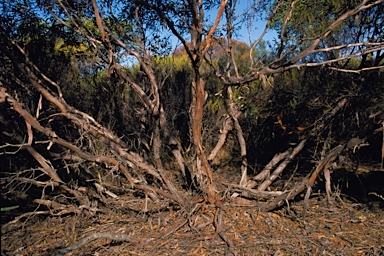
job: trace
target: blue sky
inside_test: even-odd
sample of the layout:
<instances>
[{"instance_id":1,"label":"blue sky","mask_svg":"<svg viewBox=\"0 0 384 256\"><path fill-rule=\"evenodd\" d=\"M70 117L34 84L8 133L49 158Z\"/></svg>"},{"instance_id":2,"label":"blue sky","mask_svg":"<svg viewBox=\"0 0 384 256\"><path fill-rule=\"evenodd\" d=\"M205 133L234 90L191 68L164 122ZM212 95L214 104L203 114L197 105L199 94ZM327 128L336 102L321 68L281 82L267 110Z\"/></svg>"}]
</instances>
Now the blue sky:
<instances>
[{"instance_id":1,"label":"blue sky","mask_svg":"<svg viewBox=\"0 0 384 256\"><path fill-rule=\"evenodd\" d=\"M252 27L249 34L248 28L243 23L241 27L236 33L236 37L235 35L234 38L240 41L247 42L245 43L250 44L256 40L257 40L264 30L266 24L266 20L256 20L252 23ZM239 0L236 7L236 14L234 15L239 15L245 11L250 5L250 3L254 1L244 0ZM266 41L271 41L275 38L277 38L277 33L274 31L268 31L263 38ZM211 19L215 18L217 14L217 10L212 11L207 13L207 14ZM172 34L170 38L171 41L174 49L178 41ZM221 20L223 25L224 15ZM177 45L180 46L180 43Z\"/></svg>"},{"instance_id":2,"label":"blue sky","mask_svg":"<svg viewBox=\"0 0 384 256\"><path fill-rule=\"evenodd\" d=\"M266 20L256 20L252 23L252 27L250 35L245 23L241 28L239 34L240 34L238 39L245 42L249 44L249 43L254 41L257 40L264 30L266 24ZM239 0L236 7L236 15L238 15L242 13L247 9L248 9L253 1L245 0ZM267 31L267 32L263 39L267 41L271 41L275 38L277 38L277 33L274 31Z\"/></svg>"}]
</instances>

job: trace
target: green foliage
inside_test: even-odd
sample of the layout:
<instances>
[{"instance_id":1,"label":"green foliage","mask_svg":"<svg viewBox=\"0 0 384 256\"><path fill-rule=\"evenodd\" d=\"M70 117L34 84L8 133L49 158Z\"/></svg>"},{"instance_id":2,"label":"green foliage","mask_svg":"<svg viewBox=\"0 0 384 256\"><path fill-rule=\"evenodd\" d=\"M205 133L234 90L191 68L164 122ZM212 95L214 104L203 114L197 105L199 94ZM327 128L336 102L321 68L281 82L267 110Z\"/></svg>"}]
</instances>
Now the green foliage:
<instances>
[{"instance_id":1,"label":"green foliage","mask_svg":"<svg viewBox=\"0 0 384 256\"><path fill-rule=\"evenodd\" d=\"M361 2L356 0L352 1L324 0L315 0L311 1L299 0L294 5L291 17L287 25L287 30L285 35L293 39L297 39L305 37L313 37L318 35L324 31L329 25L337 19L340 14L358 5ZM284 2L272 24L272 27L279 30L282 28L284 21L291 9L293 1L284 1Z\"/></svg>"},{"instance_id":2,"label":"green foliage","mask_svg":"<svg viewBox=\"0 0 384 256\"><path fill-rule=\"evenodd\" d=\"M190 63L187 55L185 54L180 57L176 57L172 58L173 62L172 63L176 71L181 71L190 69Z\"/></svg>"},{"instance_id":3,"label":"green foliage","mask_svg":"<svg viewBox=\"0 0 384 256\"><path fill-rule=\"evenodd\" d=\"M384 5L380 4L372 8L366 9L353 16L347 18L337 26L328 31L330 25L332 24L344 14L360 5L363 2L359 0L348 1L328 0L316 0L310 1L299 0L295 1L274 1L274 4L270 6L270 10L274 9L278 3L282 3L271 23L271 28L277 31L280 40L276 42L278 48L276 51L276 57L284 57L284 62L305 49L312 43L312 39L320 37L326 32L330 32L327 36L320 41L318 48L329 48L335 46L352 44L362 42L368 39L376 40L383 34L384 10ZM362 50L366 48L365 46L354 48L349 47L332 49L307 56L303 61L314 62L319 62L344 57L357 49ZM372 54L374 61L368 62L365 61L366 55L361 56L361 64L358 68L370 66L377 66L384 56L379 51ZM341 62L333 65L340 67ZM286 26L283 24L287 21Z\"/></svg>"},{"instance_id":4,"label":"green foliage","mask_svg":"<svg viewBox=\"0 0 384 256\"><path fill-rule=\"evenodd\" d=\"M74 45L66 44L63 38L58 38L55 43L54 45L54 49L55 51L64 53L67 57L77 54L82 53L90 52L90 50L89 48L86 44L82 43L78 44L80 45Z\"/></svg>"}]
</instances>

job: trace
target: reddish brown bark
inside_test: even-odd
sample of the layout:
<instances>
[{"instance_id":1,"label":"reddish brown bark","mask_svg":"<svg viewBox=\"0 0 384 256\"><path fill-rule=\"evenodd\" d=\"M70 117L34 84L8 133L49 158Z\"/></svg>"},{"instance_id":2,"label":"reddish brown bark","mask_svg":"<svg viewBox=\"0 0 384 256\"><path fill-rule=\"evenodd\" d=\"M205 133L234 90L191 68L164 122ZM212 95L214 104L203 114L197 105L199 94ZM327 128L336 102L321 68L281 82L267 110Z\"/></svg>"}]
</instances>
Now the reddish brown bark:
<instances>
[{"instance_id":1,"label":"reddish brown bark","mask_svg":"<svg viewBox=\"0 0 384 256\"><path fill-rule=\"evenodd\" d=\"M187 52L191 59L193 72L192 93L192 98L190 111L192 124L192 137L196 153L196 169L198 178L203 189L206 192L208 201L213 204L221 205L221 201L217 196L215 190L215 183L214 183L212 170L209 164L202 145L201 134L203 110L205 92L204 87L205 83L201 78L199 69L206 53L209 49L211 47L213 35L216 30L226 6L227 2L226 0L222 0L214 23L208 32L205 38L206 43L203 47L202 42L204 15L201 1L190 0L189 5L192 15L192 22L190 30L191 36L191 45L185 45ZM206 178L202 177L203 174Z\"/></svg>"}]
</instances>

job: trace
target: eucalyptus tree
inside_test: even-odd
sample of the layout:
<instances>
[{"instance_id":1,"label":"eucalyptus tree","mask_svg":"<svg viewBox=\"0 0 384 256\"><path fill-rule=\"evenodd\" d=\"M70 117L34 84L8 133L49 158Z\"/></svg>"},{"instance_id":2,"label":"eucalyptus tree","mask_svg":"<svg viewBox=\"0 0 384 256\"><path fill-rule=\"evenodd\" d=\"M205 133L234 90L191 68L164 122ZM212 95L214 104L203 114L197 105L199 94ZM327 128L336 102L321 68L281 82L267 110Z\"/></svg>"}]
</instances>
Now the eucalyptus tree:
<instances>
[{"instance_id":1,"label":"eucalyptus tree","mask_svg":"<svg viewBox=\"0 0 384 256\"><path fill-rule=\"evenodd\" d=\"M10 24L8 30L1 29L3 44L1 51L7 61L13 63L25 80L19 81L19 86L27 89L32 87L36 95L41 94L50 111L45 120L39 120L39 115L29 113L12 93L10 82L6 81L2 85L8 91L0 90L0 99L13 107L27 122L24 132L29 141L24 145L37 161L46 177L44 181L22 180L38 186L59 186L73 195L90 210L87 191L81 186L69 187L64 178L66 172L58 172L50 161L34 150L32 127L46 138L47 150L56 145L55 151L66 154L46 154L51 157L60 157L64 160L75 162L79 166L87 164L83 171L92 178L99 192L117 198L101 184L98 169L101 165L106 178L111 173L121 173L131 187L158 201L160 196L174 201L183 206L188 206L192 202L190 194L184 188L195 187L204 200L217 206L222 204L210 162L225 143L227 134L234 128L240 149L241 161L240 188L259 197L273 195L273 200L267 200L261 209L269 210L292 198L306 187L311 187L318 174L333 161L335 155L331 155L313 173L310 179L286 192L269 193L265 191L306 144L305 138L296 147L275 157L260 174L250 180L248 176L247 144L239 119L242 114L240 103L233 95L234 88L250 88L252 82L265 90L273 84L272 75L303 67L326 65L340 71L358 72L382 68L382 59L384 46L382 26L383 16L382 10L384 0L343 2L318 0L308 1L293 0L287 1L250 1L248 8L238 12L240 1L230 0L202 0L168 1L157 0L105 1L76 1L50 0L44 1L28 2L40 9L34 13L54 20L68 32L73 33L73 38L90 53L94 54L94 63L116 84L123 84L135 98L135 104L126 115L137 116L137 127L143 131L137 134L137 143L130 143L124 135L118 137L116 132L102 125L90 115L67 104L59 83L44 74L43 70L34 64L28 56L28 52L12 34L14 24ZM183 145L180 132L172 121L174 117L165 111L164 101L169 72L161 62L174 48L174 42L181 44L187 54L190 71L186 90L188 97L188 123L191 148ZM204 71L206 65L210 67L212 73L221 80L220 90L227 114L215 147L211 152L207 152L202 137L204 111L206 94ZM246 47L238 42L235 37L240 24L251 32L257 17L264 17L267 21L266 26L260 37L254 40ZM62 117L76 128L78 139L64 138L66 132L57 130L50 123L58 117ZM190 183L183 187L175 182L172 171L166 167L164 153L172 151L172 161L176 162L177 172L183 175ZM348 101L342 99L330 110L330 114L308 132L308 137L315 136L326 124ZM267 51L263 37L270 28L276 30L279 36L277 42ZM356 60L364 63L374 55L375 59L371 66L361 65L356 66L348 65L349 61ZM137 67L135 72L125 66L130 65ZM257 190L252 189L261 180ZM220 53L221 57L215 57L213 53ZM92 151L96 142L99 148Z\"/></svg>"}]
</instances>

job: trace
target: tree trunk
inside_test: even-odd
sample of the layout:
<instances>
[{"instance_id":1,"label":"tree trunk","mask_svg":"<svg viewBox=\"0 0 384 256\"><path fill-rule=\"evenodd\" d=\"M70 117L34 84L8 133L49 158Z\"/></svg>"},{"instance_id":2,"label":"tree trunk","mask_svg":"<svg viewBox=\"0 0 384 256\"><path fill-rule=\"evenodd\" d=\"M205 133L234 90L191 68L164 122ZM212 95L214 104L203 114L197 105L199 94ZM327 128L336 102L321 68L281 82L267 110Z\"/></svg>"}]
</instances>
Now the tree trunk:
<instances>
[{"instance_id":1,"label":"tree trunk","mask_svg":"<svg viewBox=\"0 0 384 256\"><path fill-rule=\"evenodd\" d=\"M192 97L191 108L192 132L194 146L196 153L196 177L203 190L207 195L207 199L210 203L215 204L221 204L220 200L217 196L215 190L215 185L211 168L209 164L206 156L203 149L201 137L201 129L205 91L204 90L204 83L205 83L202 79L198 79L192 83Z\"/></svg>"}]
</instances>

